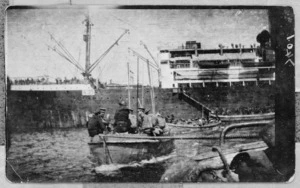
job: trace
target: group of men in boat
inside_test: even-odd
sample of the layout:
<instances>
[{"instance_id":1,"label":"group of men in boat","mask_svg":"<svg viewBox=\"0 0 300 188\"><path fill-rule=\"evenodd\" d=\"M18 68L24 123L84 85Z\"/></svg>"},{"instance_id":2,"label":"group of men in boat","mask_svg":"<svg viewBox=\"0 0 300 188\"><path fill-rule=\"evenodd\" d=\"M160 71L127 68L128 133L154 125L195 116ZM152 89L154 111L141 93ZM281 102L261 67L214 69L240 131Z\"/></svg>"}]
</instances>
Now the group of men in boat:
<instances>
[{"instance_id":1,"label":"group of men in boat","mask_svg":"<svg viewBox=\"0 0 300 188\"><path fill-rule=\"evenodd\" d=\"M119 104L119 108L116 112L114 116L114 121L110 122L104 118L106 112L106 108L99 108L95 113L90 115L87 124L88 132L92 142L93 137L99 134L104 133L123 133L136 134L140 133L149 135L150 136L159 136L164 133L164 129L166 124L165 119L162 118L159 113L157 114L150 114L149 111L142 107L138 108L138 117L133 114L133 110L128 108L125 101L121 101Z\"/></svg>"}]
</instances>

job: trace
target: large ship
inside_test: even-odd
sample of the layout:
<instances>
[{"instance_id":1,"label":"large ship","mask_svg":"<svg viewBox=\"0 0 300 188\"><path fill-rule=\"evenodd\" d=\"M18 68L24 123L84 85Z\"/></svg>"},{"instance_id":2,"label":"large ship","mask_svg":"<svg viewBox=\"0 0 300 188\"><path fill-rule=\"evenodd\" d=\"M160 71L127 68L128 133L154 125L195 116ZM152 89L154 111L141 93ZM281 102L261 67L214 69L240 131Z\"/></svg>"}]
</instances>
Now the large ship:
<instances>
[{"instance_id":1,"label":"large ship","mask_svg":"<svg viewBox=\"0 0 300 188\"><path fill-rule=\"evenodd\" d=\"M230 48L219 45L219 49L201 49L201 42L187 41L185 46L174 49L165 49L160 51L158 60L153 59L156 65L136 52L132 50L134 54L147 63L158 71L159 87L136 85L118 85L111 83L105 85L92 78L91 73L104 56L109 52L128 31L127 29L105 52L95 63L90 64L91 34L92 25L88 17L85 21L86 31L83 38L86 43L86 59L85 68L78 66L74 60L68 55L68 51L50 34L51 37L61 49L51 47L53 50L82 71L83 79L61 80L51 80L46 77L40 78L10 78L8 83L7 112L7 122L9 127L19 129L54 127L80 127L85 126L88 114L101 106L107 108L107 113L113 116L120 100L126 100L131 108L135 109L139 104L151 108L153 113L159 113L165 117L172 115L179 119L194 119L203 117L207 112L216 107L224 111L223 115L244 113L243 108L255 105L251 110L260 113L268 109L261 109L267 107L274 111L274 96L270 96L274 91L273 83L275 79L275 55L267 41L256 48L254 44L247 48L241 45L234 45ZM189 90L189 96L193 96L199 103L195 104L182 99L178 93L183 90ZM250 96L248 90L250 86L254 92Z\"/></svg>"}]
</instances>

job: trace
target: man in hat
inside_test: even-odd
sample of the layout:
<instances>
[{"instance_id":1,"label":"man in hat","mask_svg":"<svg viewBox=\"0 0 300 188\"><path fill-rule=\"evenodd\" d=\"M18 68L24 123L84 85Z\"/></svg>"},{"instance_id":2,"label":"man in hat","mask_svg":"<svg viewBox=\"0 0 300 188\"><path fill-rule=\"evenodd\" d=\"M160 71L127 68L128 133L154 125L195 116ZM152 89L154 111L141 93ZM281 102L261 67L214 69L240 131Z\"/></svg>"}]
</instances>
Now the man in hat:
<instances>
[{"instance_id":1,"label":"man in hat","mask_svg":"<svg viewBox=\"0 0 300 188\"><path fill-rule=\"evenodd\" d=\"M99 117L100 121L104 124L105 130L105 131L109 131L109 124L108 120L105 119L106 108L100 108L100 112Z\"/></svg>"},{"instance_id":2,"label":"man in hat","mask_svg":"<svg viewBox=\"0 0 300 188\"><path fill-rule=\"evenodd\" d=\"M101 118L102 117L104 117L105 112L106 111L102 109L98 109L90 118L88 121L87 126L89 135L91 138L91 143L93 140L94 136L95 136L101 133L105 130L105 126Z\"/></svg>"},{"instance_id":3,"label":"man in hat","mask_svg":"<svg viewBox=\"0 0 300 188\"><path fill-rule=\"evenodd\" d=\"M115 120L114 125L114 132L121 133L128 132L130 129L131 123L129 119L129 110L125 101L121 101L119 104L120 107L115 114L114 119Z\"/></svg>"},{"instance_id":4,"label":"man in hat","mask_svg":"<svg viewBox=\"0 0 300 188\"><path fill-rule=\"evenodd\" d=\"M153 114L149 114L149 110L140 109L139 114L139 120L140 128L139 126L140 132L141 132L145 133L151 136L158 136L163 134L163 131L161 127L160 126L159 121L157 116Z\"/></svg>"},{"instance_id":5,"label":"man in hat","mask_svg":"<svg viewBox=\"0 0 300 188\"><path fill-rule=\"evenodd\" d=\"M129 119L131 123L131 127L130 128L129 133L137 133L137 120L136 115L133 114L133 109L129 109Z\"/></svg>"},{"instance_id":6,"label":"man in hat","mask_svg":"<svg viewBox=\"0 0 300 188\"><path fill-rule=\"evenodd\" d=\"M137 124L138 128L142 127L143 117L144 112L145 114L145 108L141 107L140 107L136 110L138 111L138 115L137 122L138 120Z\"/></svg>"}]
</instances>

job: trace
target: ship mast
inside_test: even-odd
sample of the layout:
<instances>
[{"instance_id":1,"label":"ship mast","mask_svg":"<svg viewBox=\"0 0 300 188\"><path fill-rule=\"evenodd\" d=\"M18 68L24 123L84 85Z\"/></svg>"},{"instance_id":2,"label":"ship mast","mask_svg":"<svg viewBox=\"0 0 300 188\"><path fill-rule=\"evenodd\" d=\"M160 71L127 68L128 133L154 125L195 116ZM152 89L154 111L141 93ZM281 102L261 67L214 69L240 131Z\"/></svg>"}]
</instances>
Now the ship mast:
<instances>
[{"instance_id":1,"label":"ship mast","mask_svg":"<svg viewBox=\"0 0 300 188\"><path fill-rule=\"evenodd\" d=\"M93 25L90 21L90 19L88 15L85 21L86 31L87 32L83 35L83 39L86 43L86 59L85 70L83 74L84 76L88 78L91 74L89 73L90 63L90 59L91 43L91 26Z\"/></svg>"},{"instance_id":2,"label":"ship mast","mask_svg":"<svg viewBox=\"0 0 300 188\"><path fill-rule=\"evenodd\" d=\"M86 74L88 69L89 69L90 65L90 55L91 39L91 29L92 23L90 21L89 17L87 17L86 22L86 34L84 36L84 40L86 43L86 61L85 70Z\"/></svg>"},{"instance_id":3,"label":"ship mast","mask_svg":"<svg viewBox=\"0 0 300 188\"><path fill-rule=\"evenodd\" d=\"M137 76L139 75L139 59L140 59L146 63L147 63L148 72L150 88L151 88L150 93L152 109L152 113L155 114L155 96L154 89L152 83L150 68L150 66L156 70L158 70L157 66L155 65L147 59L141 55L137 52L130 48L128 48L129 52L131 51L135 57L136 55L137 57ZM137 77L137 97L138 99L138 89L139 83L138 85L139 79L139 77ZM137 107L138 109L138 104Z\"/></svg>"},{"instance_id":4,"label":"ship mast","mask_svg":"<svg viewBox=\"0 0 300 188\"><path fill-rule=\"evenodd\" d=\"M103 59L113 48L114 46L118 45L118 43L125 34L129 34L129 30L127 28L119 37L96 61L91 64L90 60L91 52L90 54L91 48L91 26L93 26L94 25L90 22L90 18L88 15L85 20L84 20L86 28L86 32L83 36L84 43L85 41L86 43L86 59L85 68L81 67L81 65L74 58L70 53L63 45L63 44L56 40L52 34L50 32L49 34L51 38L58 46L58 47L54 46L54 47L47 45L48 48L53 50L54 51L59 55L75 66L80 70L83 71L82 74L87 80L91 85L94 89L96 87L93 82L93 79L89 77L91 77L91 73L96 67Z\"/></svg>"}]
</instances>

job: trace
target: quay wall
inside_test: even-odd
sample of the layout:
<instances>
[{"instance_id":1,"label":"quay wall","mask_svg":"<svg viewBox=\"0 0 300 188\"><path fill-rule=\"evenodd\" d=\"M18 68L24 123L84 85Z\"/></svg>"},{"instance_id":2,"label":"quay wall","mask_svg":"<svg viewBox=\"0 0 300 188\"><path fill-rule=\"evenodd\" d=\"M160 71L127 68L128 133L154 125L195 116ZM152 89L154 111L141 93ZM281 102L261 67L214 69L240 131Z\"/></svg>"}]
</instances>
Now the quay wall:
<instances>
[{"instance_id":1,"label":"quay wall","mask_svg":"<svg viewBox=\"0 0 300 188\"><path fill-rule=\"evenodd\" d=\"M119 106L119 101L123 100L128 103L128 91L123 88L120 89L104 89L98 90L94 96L83 96L81 91L8 91L7 96L7 103L6 124L12 129L20 130L34 128L54 128L77 127L84 127L86 123L88 114L94 112L97 108L102 107L106 108L111 120ZM155 89L156 111L165 116L173 114L177 118L184 118L186 119L200 117L201 113L197 109L178 99L178 94L173 94L172 89ZM144 104L146 109L151 109L150 91L149 88L145 88ZM131 90L131 106L135 112L136 106L136 89ZM141 96L141 88L139 91L139 96Z\"/></svg>"},{"instance_id":2,"label":"quay wall","mask_svg":"<svg viewBox=\"0 0 300 188\"><path fill-rule=\"evenodd\" d=\"M119 88L115 89L103 89L97 90L95 96L83 96L81 91L8 91L7 96L6 123L9 128L19 130L41 128L54 128L77 127L85 127L88 114L94 112L97 108L102 107L107 109L106 115L109 115L108 119L113 119L116 110L119 106L118 103L122 100L129 102L128 97L128 90L124 88ZM188 90L192 97L206 105L212 108L234 109L242 107L254 107L263 108L267 107L274 108L275 102L274 98L275 90L273 86L271 86L219 87L192 88ZM178 119L192 119L201 117L202 113L195 108L179 98L178 94L173 93L172 89L165 89L155 88L155 99L156 111L165 117L172 114ZM145 108L151 110L150 88L145 88L144 100ZM136 99L137 93L136 89L131 89L131 107L136 114ZM140 88L139 93L141 103L142 90Z\"/></svg>"},{"instance_id":3,"label":"quay wall","mask_svg":"<svg viewBox=\"0 0 300 188\"><path fill-rule=\"evenodd\" d=\"M234 85L231 87L225 86L216 87L212 85L210 89L204 88L195 88L189 91L188 92L190 96L208 107L213 110L218 112L219 115L236 115L249 114L254 113L254 114L275 112L275 92L276 92L274 84L270 85L267 83L261 83L257 85L250 85L244 86L238 85Z\"/></svg>"}]
</instances>

